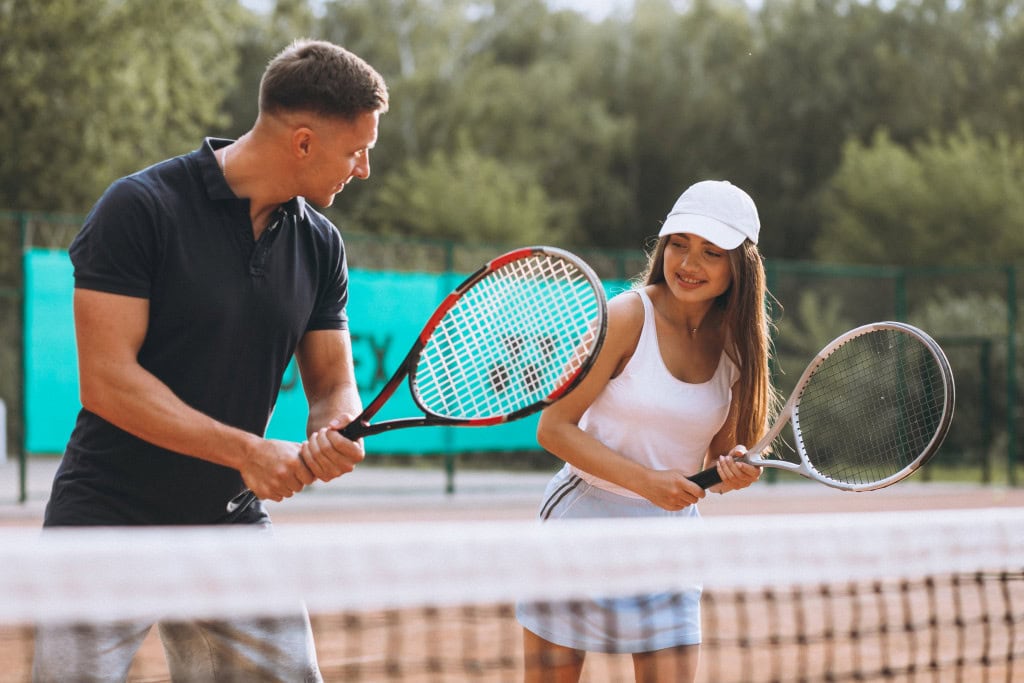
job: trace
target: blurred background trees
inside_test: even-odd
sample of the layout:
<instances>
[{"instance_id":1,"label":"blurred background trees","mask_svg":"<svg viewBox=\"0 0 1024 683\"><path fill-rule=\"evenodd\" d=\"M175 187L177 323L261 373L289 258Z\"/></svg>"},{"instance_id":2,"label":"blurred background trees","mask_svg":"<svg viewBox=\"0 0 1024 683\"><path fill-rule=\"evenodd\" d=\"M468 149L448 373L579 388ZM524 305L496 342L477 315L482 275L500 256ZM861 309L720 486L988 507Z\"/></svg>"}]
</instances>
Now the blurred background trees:
<instances>
[{"instance_id":1,"label":"blurred background trees","mask_svg":"<svg viewBox=\"0 0 1024 683\"><path fill-rule=\"evenodd\" d=\"M640 0L621 4L600 20L531 0L0 0L0 208L84 213L114 177L197 146L204 134L236 136L252 125L258 80L266 61L295 36L323 37L345 45L375 65L388 81L393 101L373 157L373 180L351 186L330 214L343 230L479 241L547 241L570 245L641 248L684 187L701 178L730 178L755 196L765 225L763 250L769 257L879 263L1000 263L1024 258L1021 205L1024 178L1024 0L892 0L767 0L754 8L737 0Z\"/></svg>"},{"instance_id":2,"label":"blurred background trees","mask_svg":"<svg viewBox=\"0 0 1024 683\"><path fill-rule=\"evenodd\" d=\"M214 0L171 0L164 2L97 0L3 0L0 4L0 209L79 211L89 208L112 179L173 153L194 147L207 129L230 125L230 116L222 109L223 94L234 87L239 53L235 26L253 19L235 5Z\"/></svg>"},{"instance_id":3,"label":"blurred background trees","mask_svg":"<svg viewBox=\"0 0 1024 683\"><path fill-rule=\"evenodd\" d=\"M780 383L783 387L826 340L859 322L898 316L941 336L957 368L960 405L954 452L982 462L999 448L1014 447L1013 421L1024 417L1013 386L1024 386L1024 315L1017 313L1024 285L1024 215L1024 0L618 0L603 14L558 8L594 6L584 0L104 0L0 0L0 218L0 333L0 396L16 401L20 363L20 250L27 211L63 214L36 219L29 231L55 227L53 239L34 241L39 246L64 247L85 213L114 178L196 147L205 135L236 137L252 126L259 80L267 60L298 36L330 39L363 56L386 77L393 100L383 119L369 182L353 183L327 213L349 239L361 267L388 267L376 238L392 240L389 254L416 268L405 247L435 239L492 255L493 245L550 244L579 250L616 279L636 274L650 240L681 190L702 178L729 178L756 198L764 226L762 244L774 296Z\"/></svg>"}]
</instances>

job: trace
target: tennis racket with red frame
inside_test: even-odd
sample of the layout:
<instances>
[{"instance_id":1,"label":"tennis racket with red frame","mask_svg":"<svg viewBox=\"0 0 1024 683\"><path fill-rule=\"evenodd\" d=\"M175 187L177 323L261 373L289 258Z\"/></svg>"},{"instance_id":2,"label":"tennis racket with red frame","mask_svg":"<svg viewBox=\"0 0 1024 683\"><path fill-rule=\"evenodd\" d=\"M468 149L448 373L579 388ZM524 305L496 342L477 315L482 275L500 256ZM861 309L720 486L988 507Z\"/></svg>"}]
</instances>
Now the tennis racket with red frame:
<instances>
[{"instance_id":1,"label":"tennis racket with red frame","mask_svg":"<svg viewBox=\"0 0 1024 683\"><path fill-rule=\"evenodd\" d=\"M913 326L895 322L879 322L858 327L838 337L823 348L805 370L770 431L739 460L760 467L779 468L845 491L867 491L889 486L911 475L937 452L948 431L954 413L955 393L953 374L943 350L928 334ZM796 460L784 459L768 450L788 422L792 428ZM690 478L705 489L722 481L713 467Z\"/></svg>"},{"instance_id":2,"label":"tennis racket with red frame","mask_svg":"<svg viewBox=\"0 0 1024 683\"><path fill-rule=\"evenodd\" d=\"M554 247L536 246L513 250L492 260L473 273L443 300L390 380L352 423L339 431L352 440L400 428L427 426L489 426L523 418L558 400L578 384L589 371L603 343L607 327L607 303L603 286L593 270L579 256ZM412 397L423 415L371 423L406 377ZM246 489L228 503L229 513L256 498Z\"/></svg>"}]
</instances>

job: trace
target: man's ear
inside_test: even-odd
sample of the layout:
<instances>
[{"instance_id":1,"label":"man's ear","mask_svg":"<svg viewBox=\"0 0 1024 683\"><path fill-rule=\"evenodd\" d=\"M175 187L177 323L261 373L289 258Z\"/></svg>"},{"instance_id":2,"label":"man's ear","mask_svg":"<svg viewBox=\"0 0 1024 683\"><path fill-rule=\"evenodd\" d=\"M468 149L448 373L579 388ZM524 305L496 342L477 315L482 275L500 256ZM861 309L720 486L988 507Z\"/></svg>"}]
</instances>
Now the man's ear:
<instances>
[{"instance_id":1,"label":"man's ear","mask_svg":"<svg viewBox=\"0 0 1024 683\"><path fill-rule=\"evenodd\" d=\"M311 128L305 126L301 126L293 130L292 137L292 150L297 159L305 159L311 152L312 146L314 142L315 134Z\"/></svg>"}]
</instances>

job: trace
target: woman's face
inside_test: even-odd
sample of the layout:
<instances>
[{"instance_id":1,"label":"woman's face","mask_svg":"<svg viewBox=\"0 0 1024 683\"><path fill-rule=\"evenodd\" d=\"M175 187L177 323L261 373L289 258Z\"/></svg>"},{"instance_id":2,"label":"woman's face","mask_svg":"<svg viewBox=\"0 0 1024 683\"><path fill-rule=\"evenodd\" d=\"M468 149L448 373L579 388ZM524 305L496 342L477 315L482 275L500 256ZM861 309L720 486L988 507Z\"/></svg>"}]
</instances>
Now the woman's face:
<instances>
[{"instance_id":1,"label":"woman's face","mask_svg":"<svg viewBox=\"0 0 1024 683\"><path fill-rule=\"evenodd\" d=\"M729 252L698 236L688 233L670 234L665 245L663 267L665 280L674 296L681 301L694 303L716 299L727 291L732 283L732 271L730 263Z\"/></svg>"}]
</instances>

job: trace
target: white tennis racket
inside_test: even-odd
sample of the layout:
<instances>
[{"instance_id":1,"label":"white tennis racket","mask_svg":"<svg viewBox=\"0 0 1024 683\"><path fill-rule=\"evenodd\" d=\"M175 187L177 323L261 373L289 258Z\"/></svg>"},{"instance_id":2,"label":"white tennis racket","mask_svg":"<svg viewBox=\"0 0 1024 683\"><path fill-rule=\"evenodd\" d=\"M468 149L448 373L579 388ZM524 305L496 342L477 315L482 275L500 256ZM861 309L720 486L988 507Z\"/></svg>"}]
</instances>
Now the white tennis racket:
<instances>
[{"instance_id":1,"label":"white tennis racket","mask_svg":"<svg viewBox=\"0 0 1024 683\"><path fill-rule=\"evenodd\" d=\"M838 337L823 348L805 370L770 431L739 460L760 467L771 467L790 471L835 488L851 491L867 491L889 486L909 476L937 452L947 433L954 413L955 393L952 371L943 350L930 336L914 326L895 322L879 322L858 327ZM791 461L765 453L787 424L791 425L797 461ZM713 467L690 478L705 489L722 481Z\"/></svg>"}]
</instances>

